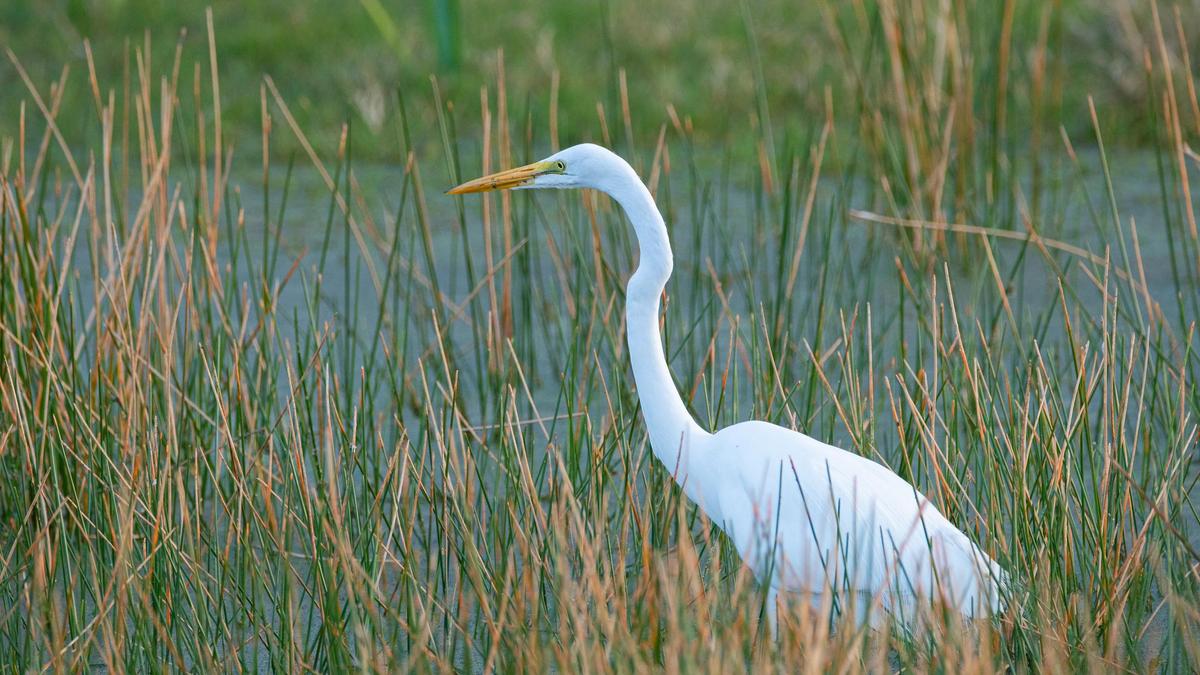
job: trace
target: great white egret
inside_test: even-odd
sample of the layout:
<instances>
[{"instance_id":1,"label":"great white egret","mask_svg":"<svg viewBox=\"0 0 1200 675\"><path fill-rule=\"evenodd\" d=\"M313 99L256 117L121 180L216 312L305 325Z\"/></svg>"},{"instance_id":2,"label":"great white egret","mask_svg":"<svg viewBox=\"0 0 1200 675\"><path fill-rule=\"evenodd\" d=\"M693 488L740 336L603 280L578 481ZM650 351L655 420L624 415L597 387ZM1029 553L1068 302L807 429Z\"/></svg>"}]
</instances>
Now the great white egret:
<instances>
[{"instance_id":1,"label":"great white egret","mask_svg":"<svg viewBox=\"0 0 1200 675\"><path fill-rule=\"evenodd\" d=\"M761 421L747 421L710 433L693 420L671 377L659 333L660 298L674 266L666 225L648 189L628 163L609 150L591 143L565 149L542 161L482 177L448 190L449 194L532 188L592 188L617 200L635 229L641 258L626 287L626 330L632 369L653 453L672 473L688 498L728 535L744 561L768 587L767 610L772 632L777 635L777 592L799 593L819 608L823 605L876 625L889 614L909 628L922 613L917 600L934 601L965 615L979 617L1001 611L1007 576L1003 569L937 510L933 504L909 483L879 463L824 443L796 431Z\"/></svg>"}]
</instances>

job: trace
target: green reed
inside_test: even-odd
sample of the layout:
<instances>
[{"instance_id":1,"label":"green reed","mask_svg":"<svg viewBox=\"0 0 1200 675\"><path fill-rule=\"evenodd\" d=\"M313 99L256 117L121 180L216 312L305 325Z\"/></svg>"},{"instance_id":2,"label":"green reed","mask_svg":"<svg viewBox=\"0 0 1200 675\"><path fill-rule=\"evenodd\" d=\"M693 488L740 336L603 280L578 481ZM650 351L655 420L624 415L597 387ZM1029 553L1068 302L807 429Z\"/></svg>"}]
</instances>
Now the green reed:
<instances>
[{"instance_id":1,"label":"green reed","mask_svg":"<svg viewBox=\"0 0 1200 675\"><path fill-rule=\"evenodd\" d=\"M497 194L466 203L440 193L460 178L545 155L555 140L534 119L532 99L505 88L502 69L476 100L448 101L439 90L398 93L394 137L405 163L381 169L355 162L357 129L343 126L336 154L317 153L272 79L260 87L261 144L233 148L221 142L216 37L209 33L211 61L150 63L134 48L126 80L101 88L98 74L64 84L97 91L94 145L71 147L55 131L56 89L30 81L21 135L4 142L0 174L0 647L9 669L399 670L438 671L818 669L955 671L1127 669L1189 671L1200 665L1195 503L1196 238L1187 190L1187 88L1176 58L1152 60L1146 75L1162 95L1146 105L1155 128L1158 220L1131 220L1098 111L1089 138L1064 136L1062 146L1006 143L985 123L941 151L916 116L861 140L827 118L800 137L770 138L765 95L751 163L741 149L711 153L673 111L655 137L640 137L620 85L594 121L563 127L563 139L610 136L652 186L671 229L678 261L663 326L675 378L703 424L714 428L753 416L777 421L887 464L922 490L1012 573L1017 583L1006 615L970 628L951 622L921 635L831 629L824 615L793 605L779 645L761 631L762 592L718 529L692 506L649 452L624 354L623 282L635 263L635 240L613 204L598 194ZM944 177L950 155L967 182L1004 196L1006 207L934 208L978 192L916 194ZM1143 248L1165 239L1171 282L1149 288ZM965 88L946 107L997 119L1001 93L979 100ZM280 167L270 148L281 137L302 150ZM863 56L889 57L877 31L866 30ZM1036 205L1026 194L1016 162L1037 170ZM879 117L896 101L862 98L862 118ZM899 147L916 153L903 170L883 159ZM896 199L899 175L913 198ZM924 69L930 56L903 57Z\"/></svg>"}]
</instances>

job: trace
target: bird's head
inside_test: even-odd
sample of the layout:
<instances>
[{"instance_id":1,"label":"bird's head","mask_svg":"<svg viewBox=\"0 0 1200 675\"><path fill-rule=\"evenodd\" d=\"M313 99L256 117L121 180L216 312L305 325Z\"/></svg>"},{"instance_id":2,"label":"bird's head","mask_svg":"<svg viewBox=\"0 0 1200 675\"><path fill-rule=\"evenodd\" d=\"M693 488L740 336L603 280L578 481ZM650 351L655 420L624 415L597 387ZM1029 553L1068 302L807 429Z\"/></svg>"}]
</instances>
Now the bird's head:
<instances>
[{"instance_id":1,"label":"bird's head","mask_svg":"<svg viewBox=\"0 0 1200 675\"><path fill-rule=\"evenodd\" d=\"M625 161L607 149L593 144L581 144L567 148L540 161L519 167L502 171L469 181L451 189L446 192L455 195L507 189L562 188L591 188L603 190L615 180L632 170Z\"/></svg>"}]
</instances>

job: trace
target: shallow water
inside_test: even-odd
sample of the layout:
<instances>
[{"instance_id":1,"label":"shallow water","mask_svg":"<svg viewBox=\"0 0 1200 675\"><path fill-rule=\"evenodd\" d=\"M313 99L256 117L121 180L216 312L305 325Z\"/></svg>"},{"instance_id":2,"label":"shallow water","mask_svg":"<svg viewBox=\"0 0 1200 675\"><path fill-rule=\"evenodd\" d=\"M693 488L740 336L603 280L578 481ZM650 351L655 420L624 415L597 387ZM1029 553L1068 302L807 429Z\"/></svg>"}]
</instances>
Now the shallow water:
<instances>
[{"instance_id":1,"label":"shallow water","mask_svg":"<svg viewBox=\"0 0 1200 675\"><path fill-rule=\"evenodd\" d=\"M242 259L235 281L254 298L259 264L276 234L281 245L271 284L277 283L297 259L297 273L279 289L276 311L279 347L310 353L314 335L327 326L342 340L340 373L353 374L365 367L437 363L438 332L443 330L462 374L463 408L471 426L485 427L500 422L487 392L479 345L491 305L478 281L487 265L478 197L459 201L437 190L450 180L425 176L431 263L426 262L415 198L404 188L403 167L370 165L355 167L361 201L352 208L357 229L350 227L315 170L296 168L286 210L278 215L285 172L273 169L268 204L253 171L236 174L231 206L244 224L231 238L223 229L219 260ZM807 340L818 354L836 344L837 327L816 328L818 311L828 320L872 314L874 347L881 371L894 373L905 358L920 365L923 356L902 355L915 330L900 317L903 294L895 258L909 259L895 227L845 218L850 208L883 213L869 185L833 176L822 181L791 300L780 306L779 260L790 261L793 249L780 247L779 216L750 181L729 180L714 174L696 179L675 175L658 192L676 252L676 274L668 288L666 335L676 380L686 387L703 366L710 336L719 362L734 348L730 333L735 322L742 339L779 306L793 347L780 357L794 381L808 364L800 346ZM571 348L580 343L593 350L610 389L632 391L618 342L580 337L585 325L599 320L573 317L569 306L601 286L619 318L620 286L636 262L631 234L621 219L601 202L594 225L578 193L524 194L512 196L517 254L499 269L512 271L515 332L510 346L526 369L532 401L520 403L522 419L561 414L570 380ZM1130 223L1136 222L1141 264L1129 268L1167 317L1195 318L1196 274L1172 247L1162 209L1163 197L1153 154L1132 154L1112 160L1120 233L1110 210L1098 158L1085 153L1082 173L1048 162L1046 196L1035 224L1042 235L1111 259L1124 270L1124 255L1135 255ZM1074 255L1055 253L1049 263L1038 250L1023 243L994 237L990 242L1024 345L1035 342L1048 359L1064 359L1069 348L1059 322L1038 326L1035 319L1060 302L1056 266L1077 294L1080 310L1101 315L1107 299ZM946 248L920 268L907 265L905 274L938 278L939 302L946 302L945 276L950 276L963 333L1003 323L995 273L972 235L949 235ZM716 402L702 385L691 402L703 422L713 427L757 415L789 423L781 409L761 411L752 385ZM822 389L810 403L795 403L804 432L849 448L850 438L831 413ZM395 406L390 392L379 386L366 393L386 415L396 414L411 436L420 435L421 418ZM406 288L409 268L421 279L435 278L452 307L445 326L434 328L433 293L419 280ZM91 307L90 267L81 243L76 255L78 306L84 316ZM1115 278L1108 285L1126 311L1137 317L1146 297ZM893 458L892 431L882 430L878 439L882 458ZM584 390L582 405L605 411L599 390ZM1181 523L1193 547L1200 548L1200 527L1195 521ZM501 238L496 217L493 260L500 261ZM1012 222L972 222L967 225L1008 228ZM390 259L400 281L384 282ZM1127 249L1106 250L1102 244L1121 240ZM279 381L279 394L286 399L288 382ZM1103 278L1101 267L1089 264L1095 278Z\"/></svg>"}]
</instances>

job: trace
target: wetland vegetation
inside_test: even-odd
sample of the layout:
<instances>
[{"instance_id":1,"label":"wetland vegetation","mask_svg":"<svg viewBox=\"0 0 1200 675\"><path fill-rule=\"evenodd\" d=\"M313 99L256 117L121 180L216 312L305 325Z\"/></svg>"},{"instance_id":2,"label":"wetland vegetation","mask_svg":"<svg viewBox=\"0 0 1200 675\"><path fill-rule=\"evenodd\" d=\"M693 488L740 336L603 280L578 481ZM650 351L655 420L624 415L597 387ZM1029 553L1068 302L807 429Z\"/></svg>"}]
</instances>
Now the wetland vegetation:
<instances>
[{"instance_id":1,"label":"wetland vegetation","mask_svg":"<svg viewBox=\"0 0 1200 675\"><path fill-rule=\"evenodd\" d=\"M1200 249L1192 182L1200 168L1194 6L1076 2L821 1L803 9L772 0L712 8L705 2L427 3L410 12L398 3L159 3L111 1L7 4L0 12L0 312L0 662L6 670L570 671L1137 671L1194 672L1200 665L1200 542L1198 472ZM917 486L1017 580L1009 612L988 622L928 632L834 630L820 613L789 606L778 645L762 631L763 593L719 531L696 510L650 453L627 363L622 306L624 282L636 259L633 235L615 206L597 194L502 194L468 202L441 194L449 185L586 139L613 147L646 179L667 220L678 259L662 323L670 364L697 419L711 429L752 417L790 426L883 463ZM436 6L458 7L452 60L438 55Z\"/></svg>"}]
</instances>

